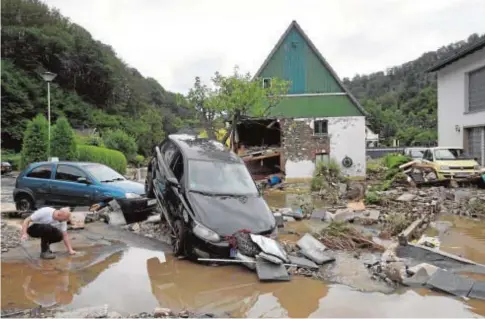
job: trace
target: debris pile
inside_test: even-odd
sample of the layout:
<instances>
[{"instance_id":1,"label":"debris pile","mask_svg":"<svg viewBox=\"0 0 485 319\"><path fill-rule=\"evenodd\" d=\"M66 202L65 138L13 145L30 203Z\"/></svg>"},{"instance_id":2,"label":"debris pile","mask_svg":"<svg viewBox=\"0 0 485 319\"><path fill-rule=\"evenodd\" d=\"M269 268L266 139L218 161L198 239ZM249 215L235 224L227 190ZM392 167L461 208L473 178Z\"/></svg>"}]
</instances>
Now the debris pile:
<instances>
[{"instance_id":1,"label":"debris pile","mask_svg":"<svg viewBox=\"0 0 485 319\"><path fill-rule=\"evenodd\" d=\"M20 229L17 227L12 226L3 221L1 221L1 252L7 252L9 249L14 248L20 245Z\"/></svg>"},{"instance_id":2,"label":"debris pile","mask_svg":"<svg viewBox=\"0 0 485 319\"><path fill-rule=\"evenodd\" d=\"M12 311L13 310L7 311L2 310L2 317L23 318L230 318L230 314L199 313L186 310L178 311L174 311L168 308L157 307L153 311L129 314L123 315L110 309L109 305L103 305L101 306L93 306L71 310L64 310L56 308L48 308L40 307L26 310Z\"/></svg>"},{"instance_id":3,"label":"debris pile","mask_svg":"<svg viewBox=\"0 0 485 319\"><path fill-rule=\"evenodd\" d=\"M366 236L353 227L344 222L332 222L329 226L323 229L316 237L327 247L334 250L348 250L367 249L373 251L383 251L384 247L373 242L372 236Z\"/></svg>"}]
</instances>

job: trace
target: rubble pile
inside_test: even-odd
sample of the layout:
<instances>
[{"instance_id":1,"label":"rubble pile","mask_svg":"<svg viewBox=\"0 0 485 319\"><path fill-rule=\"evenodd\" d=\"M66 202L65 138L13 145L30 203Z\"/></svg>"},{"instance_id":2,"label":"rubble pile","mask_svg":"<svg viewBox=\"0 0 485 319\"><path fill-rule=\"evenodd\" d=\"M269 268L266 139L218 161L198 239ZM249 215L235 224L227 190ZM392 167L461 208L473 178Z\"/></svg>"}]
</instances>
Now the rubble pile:
<instances>
[{"instance_id":1,"label":"rubble pile","mask_svg":"<svg viewBox=\"0 0 485 319\"><path fill-rule=\"evenodd\" d=\"M9 225L5 222L1 220L1 252L7 252L10 248L14 248L20 245L20 235L21 235L18 227L16 227Z\"/></svg>"},{"instance_id":2,"label":"rubble pile","mask_svg":"<svg viewBox=\"0 0 485 319\"><path fill-rule=\"evenodd\" d=\"M123 315L115 311L109 309L109 305L104 305L100 306L93 306L66 311L58 308L46 308L40 307L26 310L12 311L2 311L1 317L24 318L230 318L231 316L226 313L219 315L212 313L199 313L186 310L178 311L174 311L168 308L157 307L152 312L145 312Z\"/></svg>"}]
</instances>

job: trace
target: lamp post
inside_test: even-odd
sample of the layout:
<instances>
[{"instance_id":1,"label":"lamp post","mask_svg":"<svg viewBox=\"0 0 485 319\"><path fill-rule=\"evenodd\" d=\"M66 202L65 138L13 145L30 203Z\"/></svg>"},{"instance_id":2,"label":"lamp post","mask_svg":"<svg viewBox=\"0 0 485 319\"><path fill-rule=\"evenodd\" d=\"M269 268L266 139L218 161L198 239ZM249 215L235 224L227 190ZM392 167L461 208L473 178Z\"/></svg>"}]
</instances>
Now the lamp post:
<instances>
[{"instance_id":1,"label":"lamp post","mask_svg":"<svg viewBox=\"0 0 485 319\"><path fill-rule=\"evenodd\" d=\"M50 156L50 152L51 132L51 118L50 97L50 82L54 80L54 79L57 75L54 73L46 71L42 74L42 78L47 82L47 90L48 110L48 156Z\"/></svg>"}]
</instances>

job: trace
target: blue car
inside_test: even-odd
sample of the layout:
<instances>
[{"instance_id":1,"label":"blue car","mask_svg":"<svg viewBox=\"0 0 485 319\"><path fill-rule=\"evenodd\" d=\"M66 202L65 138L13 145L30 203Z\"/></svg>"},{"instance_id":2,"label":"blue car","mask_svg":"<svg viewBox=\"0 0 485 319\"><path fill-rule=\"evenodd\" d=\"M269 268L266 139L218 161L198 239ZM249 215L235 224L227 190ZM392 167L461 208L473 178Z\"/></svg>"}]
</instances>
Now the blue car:
<instances>
[{"instance_id":1,"label":"blue car","mask_svg":"<svg viewBox=\"0 0 485 319\"><path fill-rule=\"evenodd\" d=\"M128 180L110 167L98 163L61 161L59 162L39 162L30 164L17 178L13 195L16 206L17 212L29 212L44 206L62 207L90 206L97 203L106 202L112 199L117 199L123 207L133 208L135 213L142 211L150 211L156 206L156 201L147 199L143 184Z\"/></svg>"}]
</instances>

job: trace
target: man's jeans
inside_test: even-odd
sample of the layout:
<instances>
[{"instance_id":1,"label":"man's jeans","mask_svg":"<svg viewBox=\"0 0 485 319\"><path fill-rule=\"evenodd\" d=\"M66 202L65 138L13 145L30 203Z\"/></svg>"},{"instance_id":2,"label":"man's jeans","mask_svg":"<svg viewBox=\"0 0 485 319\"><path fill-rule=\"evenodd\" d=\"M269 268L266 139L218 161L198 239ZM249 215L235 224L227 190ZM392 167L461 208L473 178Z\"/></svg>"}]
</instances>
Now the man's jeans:
<instances>
[{"instance_id":1,"label":"man's jeans","mask_svg":"<svg viewBox=\"0 0 485 319\"><path fill-rule=\"evenodd\" d=\"M49 245L52 243L60 242L63 238L62 232L57 228L47 224L32 224L27 230L28 235L32 237L41 239L41 252L43 253L49 251Z\"/></svg>"}]
</instances>

